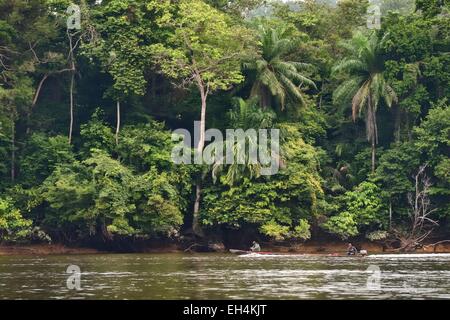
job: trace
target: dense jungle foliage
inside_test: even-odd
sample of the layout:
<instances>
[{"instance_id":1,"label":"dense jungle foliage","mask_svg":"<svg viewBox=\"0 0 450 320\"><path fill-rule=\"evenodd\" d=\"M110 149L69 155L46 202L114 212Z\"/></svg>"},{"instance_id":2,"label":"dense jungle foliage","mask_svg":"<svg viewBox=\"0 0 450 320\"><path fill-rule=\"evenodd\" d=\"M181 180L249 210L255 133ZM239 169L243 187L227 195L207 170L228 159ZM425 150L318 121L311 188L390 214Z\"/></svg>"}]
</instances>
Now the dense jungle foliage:
<instances>
[{"instance_id":1,"label":"dense jungle foliage","mask_svg":"<svg viewBox=\"0 0 450 320\"><path fill-rule=\"evenodd\" d=\"M0 0L0 241L5 243L37 241L69 243L94 243L120 240L171 239L175 242L187 237L221 240L227 232L275 241L296 241L357 238L384 242L407 250L434 236L437 240L450 239L450 53L450 0L381 0L381 28L367 28L368 0L269 2L261 0L134 0L72 1L80 7L80 28L69 27L67 22L77 23L69 0ZM280 171L272 176L261 175L261 167L252 163L199 165L175 164L171 158L173 148L172 131L179 128L194 131L194 121L200 121L201 131L209 128L280 129ZM193 149L202 150L209 145L203 135Z\"/></svg>"}]
</instances>

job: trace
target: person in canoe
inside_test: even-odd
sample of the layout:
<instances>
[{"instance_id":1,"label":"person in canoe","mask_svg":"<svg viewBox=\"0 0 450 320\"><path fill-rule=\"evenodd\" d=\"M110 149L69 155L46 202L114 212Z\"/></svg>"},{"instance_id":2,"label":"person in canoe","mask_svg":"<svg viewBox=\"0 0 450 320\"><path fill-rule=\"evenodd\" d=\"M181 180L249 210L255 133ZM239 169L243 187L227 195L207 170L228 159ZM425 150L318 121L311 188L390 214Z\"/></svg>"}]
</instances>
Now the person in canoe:
<instances>
[{"instance_id":1,"label":"person in canoe","mask_svg":"<svg viewBox=\"0 0 450 320\"><path fill-rule=\"evenodd\" d=\"M351 244L353 243L348 243L347 254L347 255L351 256L352 255L356 255L358 252L356 247Z\"/></svg>"},{"instance_id":2,"label":"person in canoe","mask_svg":"<svg viewBox=\"0 0 450 320\"><path fill-rule=\"evenodd\" d=\"M252 244L251 248L250 246L250 251L255 252L260 252L261 250L261 248L259 244L255 241L253 241Z\"/></svg>"}]
</instances>

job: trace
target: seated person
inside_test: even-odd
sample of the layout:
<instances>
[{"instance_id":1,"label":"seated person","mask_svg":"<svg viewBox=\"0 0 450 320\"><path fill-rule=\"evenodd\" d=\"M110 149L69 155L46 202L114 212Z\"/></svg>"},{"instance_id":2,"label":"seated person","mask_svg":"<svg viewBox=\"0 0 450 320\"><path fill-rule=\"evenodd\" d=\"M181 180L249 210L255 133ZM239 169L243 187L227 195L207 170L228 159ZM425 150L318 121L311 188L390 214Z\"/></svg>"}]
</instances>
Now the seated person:
<instances>
[{"instance_id":1,"label":"seated person","mask_svg":"<svg viewBox=\"0 0 450 320\"><path fill-rule=\"evenodd\" d=\"M350 244L349 242L347 250L347 255L355 255L357 254L357 250L355 246L353 246L351 242Z\"/></svg>"},{"instance_id":2,"label":"seated person","mask_svg":"<svg viewBox=\"0 0 450 320\"><path fill-rule=\"evenodd\" d=\"M251 248L250 246L250 251L254 252L258 252L261 251L261 248L259 244L255 241L253 241L252 244Z\"/></svg>"}]
</instances>

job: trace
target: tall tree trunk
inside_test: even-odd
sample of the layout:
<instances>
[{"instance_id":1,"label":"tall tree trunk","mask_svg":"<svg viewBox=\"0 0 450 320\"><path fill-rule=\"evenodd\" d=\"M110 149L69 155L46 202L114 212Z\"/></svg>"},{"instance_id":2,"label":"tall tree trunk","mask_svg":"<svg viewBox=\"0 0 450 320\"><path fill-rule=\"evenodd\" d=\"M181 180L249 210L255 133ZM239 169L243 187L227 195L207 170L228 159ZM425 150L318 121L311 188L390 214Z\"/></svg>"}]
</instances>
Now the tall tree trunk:
<instances>
[{"instance_id":1,"label":"tall tree trunk","mask_svg":"<svg viewBox=\"0 0 450 320\"><path fill-rule=\"evenodd\" d=\"M392 201L393 200L389 199L389 230L392 230Z\"/></svg>"},{"instance_id":2,"label":"tall tree trunk","mask_svg":"<svg viewBox=\"0 0 450 320\"><path fill-rule=\"evenodd\" d=\"M376 147L375 142L376 141L372 140L371 151L371 164L372 162L371 169L372 173L376 172L375 171L376 152Z\"/></svg>"},{"instance_id":3,"label":"tall tree trunk","mask_svg":"<svg viewBox=\"0 0 450 320\"><path fill-rule=\"evenodd\" d=\"M200 156L202 153L204 148L205 138L206 116L207 99L208 93L208 89L205 89L205 86L199 74L197 74L196 79L198 88L200 92L201 98L201 107L200 130L200 137L197 146L196 151ZM200 178L196 185L196 195L194 204L193 213L192 229L195 235L202 237L204 236L204 234L200 224L199 218L200 202L201 201L202 183L203 177Z\"/></svg>"},{"instance_id":4,"label":"tall tree trunk","mask_svg":"<svg viewBox=\"0 0 450 320\"><path fill-rule=\"evenodd\" d=\"M15 160L16 156L15 151L15 122L13 118L12 117L11 132L11 182L14 182L15 178Z\"/></svg>"},{"instance_id":5,"label":"tall tree trunk","mask_svg":"<svg viewBox=\"0 0 450 320\"><path fill-rule=\"evenodd\" d=\"M74 50L75 50L73 43L73 36L75 35L70 34L69 30L67 30L67 34L69 42L69 47L70 49L68 57L70 60L71 81L70 84L70 118L69 139L69 144L71 144L72 140L73 129L74 115L74 99L73 94L74 84L74 80L76 69L74 54Z\"/></svg>"},{"instance_id":6,"label":"tall tree trunk","mask_svg":"<svg viewBox=\"0 0 450 320\"><path fill-rule=\"evenodd\" d=\"M116 130L115 135L116 145L118 145L119 141L119 135L121 122L120 107L120 102L118 99L117 101L116 107L117 111L116 110L117 114Z\"/></svg>"},{"instance_id":7,"label":"tall tree trunk","mask_svg":"<svg viewBox=\"0 0 450 320\"><path fill-rule=\"evenodd\" d=\"M204 235L203 231L200 224L199 217L200 204L202 188L202 183L201 179L197 182L196 186L196 190L194 206L193 217L192 226L192 230L194 234L200 237L203 237Z\"/></svg>"},{"instance_id":8,"label":"tall tree trunk","mask_svg":"<svg viewBox=\"0 0 450 320\"><path fill-rule=\"evenodd\" d=\"M74 119L74 101L73 94L74 82L75 72L72 72L70 86L70 117L69 136L69 144L73 143L72 142L73 127Z\"/></svg>"},{"instance_id":9,"label":"tall tree trunk","mask_svg":"<svg viewBox=\"0 0 450 320\"><path fill-rule=\"evenodd\" d=\"M27 113L26 133L27 134L31 133L30 132L30 122L31 114L37 102L42 88L45 82L49 76L49 74L44 74L44 75L40 81L37 88L33 98L32 103Z\"/></svg>"},{"instance_id":10,"label":"tall tree trunk","mask_svg":"<svg viewBox=\"0 0 450 320\"><path fill-rule=\"evenodd\" d=\"M268 109L270 106L271 108L271 96L272 98L270 91L267 89L263 88L261 92L262 97L261 100L261 105L263 109Z\"/></svg>"},{"instance_id":11,"label":"tall tree trunk","mask_svg":"<svg viewBox=\"0 0 450 320\"><path fill-rule=\"evenodd\" d=\"M202 152L204 148L205 138L206 117L206 110L207 102L206 100L207 98L204 93L204 90L202 90L201 106L201 110L200 129L200 138L197 146L197 150L198 152Z\"/></svg>"},{"instance_id":12,"label":"tall tree trunk","mask_svg":"<svg viewBox=\"0 0 450 320\"><path fill-rule=\"evenodd\" d=\"M378 135L376 115L376 110L374 106L373 105L372 100L370 95L369 93L368 102L368 116L366 122L367 134L369 142L370 140L371 146L371 172L373 173L375 172L376 164L376 145L378 142Z\"/></svg>"}]
</instances>

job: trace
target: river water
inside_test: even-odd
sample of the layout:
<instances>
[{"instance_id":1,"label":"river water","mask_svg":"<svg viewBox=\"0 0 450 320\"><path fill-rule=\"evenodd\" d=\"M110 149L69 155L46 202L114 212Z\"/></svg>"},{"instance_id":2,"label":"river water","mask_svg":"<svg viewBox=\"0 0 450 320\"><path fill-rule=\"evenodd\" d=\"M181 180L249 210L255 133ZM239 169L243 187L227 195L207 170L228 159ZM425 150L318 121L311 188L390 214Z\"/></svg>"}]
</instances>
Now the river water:
<instances>
[{"instance_id":1,"label":"river water","mask_svg":"<svg viewBox=\"0 0 450 320\"><path fill-rule=\"evenodd\" d=\"M240 256L225 254L97 254L89 255L17 256L0 256L0 299L427 299L431 298L450 299L450 255L376 255L363 258L357 257L341 257L310 255L256 256ZM69 265L78 266L81 273L66 273Z\"/></svg>"}]
</instances>

